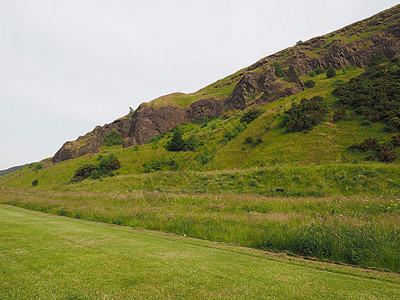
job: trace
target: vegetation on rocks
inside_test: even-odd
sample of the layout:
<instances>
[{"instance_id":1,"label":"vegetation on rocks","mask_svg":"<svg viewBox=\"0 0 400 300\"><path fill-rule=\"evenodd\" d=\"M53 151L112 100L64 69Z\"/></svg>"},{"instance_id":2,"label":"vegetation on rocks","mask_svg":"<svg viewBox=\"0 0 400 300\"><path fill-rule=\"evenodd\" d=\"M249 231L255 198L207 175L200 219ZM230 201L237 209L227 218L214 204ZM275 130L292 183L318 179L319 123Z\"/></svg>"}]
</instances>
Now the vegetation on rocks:
<instances>
[{"instance_id":1,"label":"vegetation on rocks","mask_svg":"<svg viewBox=\"0 0 400 300\"><path fill-rule=\"evenodd\" d=\"M122 145L123 143L123 141L121 135L117 130L114 129L104 136L104 141L106 145L106 146L110 147L114 145Z\"/></svg>"}]
</instances>

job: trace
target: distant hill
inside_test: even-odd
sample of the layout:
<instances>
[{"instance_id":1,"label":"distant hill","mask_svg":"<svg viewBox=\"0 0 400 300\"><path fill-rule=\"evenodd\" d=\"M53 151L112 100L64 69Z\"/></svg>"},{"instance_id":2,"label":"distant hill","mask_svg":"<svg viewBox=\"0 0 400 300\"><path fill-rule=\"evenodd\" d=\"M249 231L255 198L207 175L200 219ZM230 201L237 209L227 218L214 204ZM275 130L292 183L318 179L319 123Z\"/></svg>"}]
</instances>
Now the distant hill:
<instances>
[{"instance_id":1,"label":"distant hill","mask_svg":"<svg viewBox=\"0 0 400 300\"><path fill-rule=\"evenodd\" d=\"M12 167L5 170L0 170L0 176L4 176L5 175L19 170L24 168L28 166L30 164L24 164L26 165L16 166Z\"/></svg>"}]
</instances>

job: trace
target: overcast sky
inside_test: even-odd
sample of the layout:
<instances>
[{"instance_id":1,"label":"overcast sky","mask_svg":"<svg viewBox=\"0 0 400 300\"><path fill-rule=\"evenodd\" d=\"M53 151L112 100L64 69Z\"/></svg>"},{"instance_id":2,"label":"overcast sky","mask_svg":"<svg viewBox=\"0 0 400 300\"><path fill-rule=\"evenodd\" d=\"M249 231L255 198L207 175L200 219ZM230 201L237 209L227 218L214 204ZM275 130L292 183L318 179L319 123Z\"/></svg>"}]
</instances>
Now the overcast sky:
<instances>
[{"instance_id":1,"label":"overcast sky","mask_svg":"<svg viewBox=\"0 0 400 300\"><path fill-rule=\"evenodd\" d=\"M299 1L223 0L178 0L170 1L142 0L37 0L33 1L0 0L0 133L0 169L35 161L53 156L66 140L73 140L90 131L97 125L104 125L128 113L130 107L137 108L139 104L172 92L194 92L211 83L253 63L266 56L293 45L298 41L325 34L394 6L399 1L383 0L338 0L334 1L308 0Z\"/></svg>"}]
</instances>

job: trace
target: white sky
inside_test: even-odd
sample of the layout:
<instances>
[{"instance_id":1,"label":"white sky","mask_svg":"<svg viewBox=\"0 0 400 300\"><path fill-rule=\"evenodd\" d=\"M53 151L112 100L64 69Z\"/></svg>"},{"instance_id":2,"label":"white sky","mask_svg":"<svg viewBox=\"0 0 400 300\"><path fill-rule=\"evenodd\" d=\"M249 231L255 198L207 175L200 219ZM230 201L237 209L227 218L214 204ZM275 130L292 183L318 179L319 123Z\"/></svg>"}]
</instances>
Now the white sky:
<instances>
[{"instance_id":1,"label":"white sky","mask_svg":"<svg viewBox=\"0 0 400 300\"><path fill-rule=\"evenodd\" d=\"M287 0L273 1L249 0L245 1L227 0L171 0L111 0L0 0L0 170L53 156L66 140L73 140L90 131L97 125L108 123L128 113L130 106L136 109L140 103L149 101L162 95L177 91L190 93L253 63L266 56L293 45L298 41L325 34L394 6L399 2L388 0L338 0L334 1L310 0L297 1Z\"/></svg>"}]
</instances>

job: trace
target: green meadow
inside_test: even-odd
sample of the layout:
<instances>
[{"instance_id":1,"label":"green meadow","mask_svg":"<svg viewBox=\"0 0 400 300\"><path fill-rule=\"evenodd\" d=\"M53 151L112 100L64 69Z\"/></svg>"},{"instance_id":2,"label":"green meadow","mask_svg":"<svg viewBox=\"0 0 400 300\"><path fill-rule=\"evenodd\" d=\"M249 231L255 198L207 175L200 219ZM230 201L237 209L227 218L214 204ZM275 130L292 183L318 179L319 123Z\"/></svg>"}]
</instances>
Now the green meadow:
<instances>
[{"instance_id":1,"label":"green meadow","mask_svg":"<svg viewBox=\"0 0 400 300\"><path fill-rule=\"evenodd\" d=\"M324 263L233 246L136 228L99 223L45 214L0 204L0 271L1 275L0 294L1 299L210 299L234 298L281 299L397 299L400 295L400 276L393 274L345 266Z\"/></svg>"}]
</instances>

